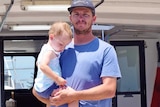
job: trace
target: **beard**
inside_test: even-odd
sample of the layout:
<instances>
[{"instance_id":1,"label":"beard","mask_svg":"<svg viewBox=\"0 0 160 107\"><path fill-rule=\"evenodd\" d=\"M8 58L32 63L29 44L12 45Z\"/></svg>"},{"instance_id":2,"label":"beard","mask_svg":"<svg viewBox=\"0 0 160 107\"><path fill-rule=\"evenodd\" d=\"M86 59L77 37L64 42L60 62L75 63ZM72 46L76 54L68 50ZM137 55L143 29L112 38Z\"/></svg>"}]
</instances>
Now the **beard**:
<instances>
[{"instance_id":1,"label":"beard","mask_svg":"<svg viewBox=\"0 0 160 107\"><path fill-rule=\"evenodd\" d=\"M84 35L90 33L92 29L91 27L93 26L91 24L89 27L83 30L79 29L78 29L74 27L74 30L75 34L79 35L82 34Z\"/></svg>"}]
</instances>

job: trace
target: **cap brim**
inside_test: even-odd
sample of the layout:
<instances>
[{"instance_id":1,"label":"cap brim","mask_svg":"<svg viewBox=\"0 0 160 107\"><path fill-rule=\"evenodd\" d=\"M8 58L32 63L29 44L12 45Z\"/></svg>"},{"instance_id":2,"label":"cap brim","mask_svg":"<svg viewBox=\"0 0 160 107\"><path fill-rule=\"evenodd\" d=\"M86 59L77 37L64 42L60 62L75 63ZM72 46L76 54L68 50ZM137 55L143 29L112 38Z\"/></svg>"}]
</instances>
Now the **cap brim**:
<instances>
[{"instance_id":1,"label":"cap brim","mask_svg":"<svg viewBox=\"0 0 160 107\"><path fill-rule=\"evenodd\" d=\"M92 8L87 6L73 6L75 7L70 7L69 6L68 11L71 13L74 8L79 7L85 7L90 9L94 11L95 9L96 8Z\"/></svg>"}]
</instances>

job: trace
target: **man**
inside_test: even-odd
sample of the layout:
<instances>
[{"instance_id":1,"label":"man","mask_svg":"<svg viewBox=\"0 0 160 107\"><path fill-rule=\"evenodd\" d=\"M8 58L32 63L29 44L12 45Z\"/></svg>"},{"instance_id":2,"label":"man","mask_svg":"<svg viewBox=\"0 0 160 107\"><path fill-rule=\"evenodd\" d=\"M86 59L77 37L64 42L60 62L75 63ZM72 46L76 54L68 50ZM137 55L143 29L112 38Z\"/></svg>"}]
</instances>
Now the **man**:
<instances>
[{"instance_id":1,"label":"man","mask_svg":"<svg viewBox=\"0 0 160 107\"><path fill-rule=\"evenodd\" d=\"M115 95L116 91L116 87L117 79L121 77L121 75L117 59L117 56L113 46L99 39L95 36L93 35L92 30L92 24L94 24L96 20L95 12L95 8L90 0L74 0L72 3L71 7L67 8L70 13L70 17L69 17L74 29L74 38L72 42L68 47L62 54L60 59L60 63L62 68L62 73L63 77L67 80L67 86L69 86L75 90L65 89L61 89L57 91L59 92L55 92L55 95L50 97L50 104L62 107L67 107L67 103L69 103L73 101L79 101L79 106L82 107L111 107L112 103L112 99Z\"/></svg>"}]
</instances>

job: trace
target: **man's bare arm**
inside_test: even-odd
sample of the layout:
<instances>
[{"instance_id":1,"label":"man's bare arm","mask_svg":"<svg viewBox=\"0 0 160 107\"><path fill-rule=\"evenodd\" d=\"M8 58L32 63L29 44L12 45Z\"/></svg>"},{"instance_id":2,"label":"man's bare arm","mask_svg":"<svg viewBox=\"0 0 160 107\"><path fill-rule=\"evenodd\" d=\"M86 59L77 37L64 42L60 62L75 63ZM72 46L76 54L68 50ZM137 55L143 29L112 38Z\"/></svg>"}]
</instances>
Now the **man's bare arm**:
<instances>
[{"instance_id":1,"label":"man's bare arm","mask_svg":"<svg viewBox=\"0 0 160 107\"><path fill-rule=\"evenodd\" d=\"M103 77L102 79L103 83L101 85L88 89L79 91L75 91L68 89L60 91L54 95L56 96L54 97L50 97L50 99L51 105L55 105L57 106L67 103L69 103L76 100L99 100L107 98L111 98L115 96L116 90L117 78L109 77Z\"/></svg>"}]
</instances>

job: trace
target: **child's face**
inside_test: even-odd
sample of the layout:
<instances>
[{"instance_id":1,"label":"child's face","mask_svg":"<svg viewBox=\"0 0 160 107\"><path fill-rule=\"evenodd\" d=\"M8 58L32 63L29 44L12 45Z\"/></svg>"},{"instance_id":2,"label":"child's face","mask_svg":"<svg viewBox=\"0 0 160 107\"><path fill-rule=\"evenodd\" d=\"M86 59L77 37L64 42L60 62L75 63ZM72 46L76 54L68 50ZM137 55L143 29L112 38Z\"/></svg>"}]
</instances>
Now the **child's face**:
<instances>
[{"instance_id":1,"label":"child's face","mask_svg":"<svg viewBox=\"0 0 160 107\"><path fill-rule=\"evenodd\" d=\"M63 34L59 36L54 36L53 40L52 41L52 46L57 52L61 52L65 49L66 45L67 45L71 42L71 38L67 35L65 34Z\"/></svg>"}]
</instances>

